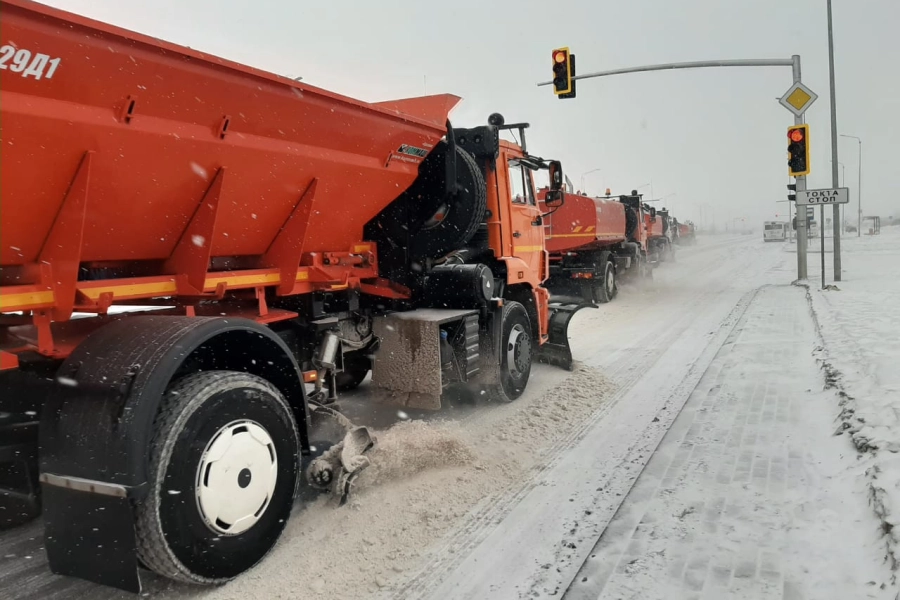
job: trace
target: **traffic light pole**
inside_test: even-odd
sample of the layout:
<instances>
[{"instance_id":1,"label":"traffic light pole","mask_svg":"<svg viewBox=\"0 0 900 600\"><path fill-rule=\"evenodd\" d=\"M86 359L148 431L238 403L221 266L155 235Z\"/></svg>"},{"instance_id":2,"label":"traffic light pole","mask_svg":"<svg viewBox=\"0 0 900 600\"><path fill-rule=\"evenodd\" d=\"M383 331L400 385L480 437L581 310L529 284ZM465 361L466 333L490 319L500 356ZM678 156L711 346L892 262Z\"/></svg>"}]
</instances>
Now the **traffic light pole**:
<instances>
[{"instance_id":1,"label":"traffic light pole","mask_svg":"<svg viewBox=\"0 0 900 600\"><path fill-rule=\"evenodd\" d=\"M807 207L799 205L795 201L795 210L797 229L797 239L796 243L797 253L797 274L798 280L805 280L808 276L807 270L808 220L806 215ZM799 55L793 55L791 62L793 78L794 83L801 82L801 67ZM806 176L797 176L795 179L797 193L806 190ZM803 115L795 115L794 120L796 125L803 125ZM820 227L824 232L824 223L820 223Z\"/></svg>"},{"instance_id":2,"label":"traffic light pole","mask_svg":"<svg viewBox=\"0 0 900 600\"><path fill-rule=\"evenodd\" d=\"M800 55L794 55L789 59L745 59L689 62L649 65L589 73L573 76L572 81L576 80L640 72L717 67L792 67L794 82L801 82ZM797 235L798 279L802 280L807 278L807 228L805 207L795 207L797 219ZM797 191L806 191L806 176L796 177ZM795 116L795 124L802 124L803 116ZM552 85L553 81L547 81L536 84L540 86ZM804 212L801 217L801 208Z\"/></svg>"}]
</instances>

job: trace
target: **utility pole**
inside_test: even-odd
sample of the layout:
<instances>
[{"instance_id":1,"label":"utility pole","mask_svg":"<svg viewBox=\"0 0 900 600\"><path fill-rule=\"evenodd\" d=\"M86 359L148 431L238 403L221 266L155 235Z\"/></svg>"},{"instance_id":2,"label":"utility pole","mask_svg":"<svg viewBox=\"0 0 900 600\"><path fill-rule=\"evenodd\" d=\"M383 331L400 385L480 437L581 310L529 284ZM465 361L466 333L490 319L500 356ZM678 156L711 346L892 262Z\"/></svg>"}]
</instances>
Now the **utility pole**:
<instances>
[{"instance_id":1,"label":"utility pole","mask_svg":"<svg viewBox=\"0 0 900 600\"><path fill-rule=\"evenodd\" d=\"M801 83L800 55L794 55L789 59L747 59L702 61L649 65L589 73L573 76L571 81L631 73L683 69L718 67L792 67L793 83ZM797 244L798 266L798 279L807 279L807 266L806 262L807 252L807 233L805 207L796 207L798 240ZM797 191L806 191L806 176L796 177ZM803 120L802 114L795 116L795 124L802 124ZM540 86L552 85L553 81L547 81L536 84ZM804 211L801 217L801 209Z\"/></svg>"},{"instance_id":2,"label":"utility pole","mask_svg":"<svg viewBox=\"0 0 900 600\"><path fill-rule=\"evenodd\" d=\"M827 0L827 16L830 88L831 132L832 162L832 186L835 190L839 187L838 170L838 138L836 112L836 105L833 30L832 21L832 0ZM840 218L840 205L833 204L833 257L834 279L835 283L841 281L842 272L841 255L841 231L837 224ZM824 220L822 221L823 231L822 238L824 243ZM822 212L824 213L824 206Z\"/></svg>"}]
</instances>

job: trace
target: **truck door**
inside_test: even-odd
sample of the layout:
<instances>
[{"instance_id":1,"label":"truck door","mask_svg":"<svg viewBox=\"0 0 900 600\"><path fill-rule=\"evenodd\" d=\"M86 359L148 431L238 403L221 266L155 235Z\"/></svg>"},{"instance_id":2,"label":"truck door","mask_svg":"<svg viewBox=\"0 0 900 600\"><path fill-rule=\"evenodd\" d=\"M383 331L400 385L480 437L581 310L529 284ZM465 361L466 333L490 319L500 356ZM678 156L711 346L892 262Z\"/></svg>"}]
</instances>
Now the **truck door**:
<instances>
[{"instance_id":1,"label":"truck door","mask_svg":"<svg viewBox=\"0 0 900 600\"><path fill-rule=\"evenodd\" d=\"M510 228L512 239L512 254L522 260L531 269L531 274L525 274L521 279L526 280L536 277L538 282L543 281L545 261L544 242L544 229L535 197L531 169L524 166L515 158L508 159L508 180L510 196ZM511 283L519 276L511 274Z\"/></svg>"}]
</instances>

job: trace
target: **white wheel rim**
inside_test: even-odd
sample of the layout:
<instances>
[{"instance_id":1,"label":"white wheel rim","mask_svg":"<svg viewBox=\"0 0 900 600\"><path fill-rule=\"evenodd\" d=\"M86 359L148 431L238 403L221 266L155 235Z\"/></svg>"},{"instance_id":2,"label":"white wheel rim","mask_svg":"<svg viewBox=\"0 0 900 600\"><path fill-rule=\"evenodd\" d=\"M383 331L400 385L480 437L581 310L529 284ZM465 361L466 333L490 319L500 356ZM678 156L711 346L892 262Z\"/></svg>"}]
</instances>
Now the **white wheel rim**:
<instances>
[{"instance_id":1,"label":"white wheel rim","mask_svg":"<svg viewBox=\"0 0 900 600\"><path fill-rule=\"evenodd\" d=\"M525 366L525 353L531 349L523 347L529 343L523 327L517 324L511 329L507 344L507 366L508 370L513 377L520 377L524 372Z\"/></svg>"},{"instance_id":2,"label":"white wheel rim","mask_svg":"<svg viewBox=\"0 0 900 600\"><path fill-rule=\"evenodd\" d=\"M610 268L607 273L606 283L607 287L607 292L611 295L614 290L614 271Z\"/></svg>"},{"instance_id":3,"label":"white wheel rim","mask_svg":"<svg viewBox=\"0 0 900 600\"><path fill-rule=\"evenodd\" d=\"M196 484L198 509L207 526L218 534L236 535L248 530L261 518L269 504L277 482L277 456L272 438L265 429L253 421L242 420L232 422L220 429L207 445L198 466Z\"/></svg>"}]
</instances>

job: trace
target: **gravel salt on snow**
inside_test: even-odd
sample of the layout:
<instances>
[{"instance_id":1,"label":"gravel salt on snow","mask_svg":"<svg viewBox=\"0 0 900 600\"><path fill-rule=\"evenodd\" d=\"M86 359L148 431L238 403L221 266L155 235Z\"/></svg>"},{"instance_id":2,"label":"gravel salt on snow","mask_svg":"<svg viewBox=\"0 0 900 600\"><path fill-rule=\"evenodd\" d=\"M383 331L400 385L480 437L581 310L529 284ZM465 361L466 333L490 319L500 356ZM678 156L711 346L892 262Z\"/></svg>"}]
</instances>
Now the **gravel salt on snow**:
<instances>
[{"instance_id":1,"label":"gravel salt on snow","mask_svg":"<svg viewBox=\"0 0 900 600\"><path fill-rule=\"evenodd\" d=\"M260 565L225 586L204 592L203 598L248 600L286 597L312 590L318 600L358 599L388 589L421 566L430 548L474 517L472 511L524 484L530 471L551 459L562 441L572 436L574 431L609 398L614 386L598 371L580 366L571 376L543 394L527 393L515 402L479 412L461 422L402 421L386 431L376 432L377 446L371 453L372 465L360 475L356 491L346 506L338 508L324 496L294 513L277 548ZM160 591L158 598L194 597L196 592L179 586Z\"/></svg>"},{"instance_id":2,"label":"gravel salt on snow","mask_svg":"<svg viewBox=\"0 0 900 600\"><path fill-rule=\"evenodd\" d=\"M360 475L357 487L365 490L371 486L407 478L427 470L449 467L460 467L473 463L476 455L463 439L457 426L449 424L433 425L420 421L405 421L397 424L378 437L376 446L369 455L372 465Z\"/></svg>"}]
</instances>

